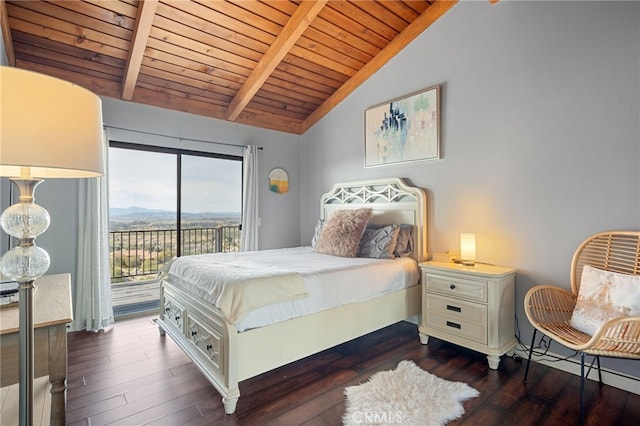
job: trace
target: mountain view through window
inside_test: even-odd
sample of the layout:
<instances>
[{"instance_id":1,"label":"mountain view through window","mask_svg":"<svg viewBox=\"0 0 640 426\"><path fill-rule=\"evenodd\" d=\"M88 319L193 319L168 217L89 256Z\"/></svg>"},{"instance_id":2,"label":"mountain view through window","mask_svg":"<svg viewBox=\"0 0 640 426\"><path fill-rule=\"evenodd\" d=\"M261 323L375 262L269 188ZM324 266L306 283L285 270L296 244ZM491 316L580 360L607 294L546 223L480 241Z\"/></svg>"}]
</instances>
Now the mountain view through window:
<instances>
[{"instance_id":1,"label":"mountain view through window","mask_svg":"<svg viewBox=\"0 0 640 426\"><path fill-rule=\"evenodd\" d=\"M175 256L233 251L239 251L242 195L242 157L225 157L167 149L132 149L126 144L112 143L109 152L109 196L111 275L113 284L155 279L158 271Z\"/></svg>"}]
</instances>

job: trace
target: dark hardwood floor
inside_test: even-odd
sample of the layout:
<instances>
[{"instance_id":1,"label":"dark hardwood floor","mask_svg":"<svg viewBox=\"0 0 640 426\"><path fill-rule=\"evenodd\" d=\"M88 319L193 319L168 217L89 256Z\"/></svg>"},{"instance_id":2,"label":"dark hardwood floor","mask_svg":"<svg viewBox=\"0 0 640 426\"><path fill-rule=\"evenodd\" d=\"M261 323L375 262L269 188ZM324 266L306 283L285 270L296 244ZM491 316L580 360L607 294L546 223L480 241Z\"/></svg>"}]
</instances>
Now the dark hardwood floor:
<instances>
[{"instance_id":1,"label":"dark hardwood floor","mask_svg":"<svg viewBox=\"0 0 640 426\"><path fill-rule=\"evenodd\" d=\"M77 332L69 334L69 356L67 425L111 425L339 425L344 411L343 388L366 381L375 372L394 369L400 360L413 360L422 368L444 379L465 382L478 390L481 396L464 402L465 415L450 425L576 425L579 409L579 377L535 363L531 367L527 386L522 381L525 363L510 358L502 360L498 371L489 370L484 356L435 339L425 346L419 343L415 325L403 322L243 382L240 386L241 395L235 415L225 415L219 394L168 336L161 337L152 317L123 320L99 333ZM640 425L640 396L588 380L587 387L587 425Z\"/></svg>"}]
</instances>

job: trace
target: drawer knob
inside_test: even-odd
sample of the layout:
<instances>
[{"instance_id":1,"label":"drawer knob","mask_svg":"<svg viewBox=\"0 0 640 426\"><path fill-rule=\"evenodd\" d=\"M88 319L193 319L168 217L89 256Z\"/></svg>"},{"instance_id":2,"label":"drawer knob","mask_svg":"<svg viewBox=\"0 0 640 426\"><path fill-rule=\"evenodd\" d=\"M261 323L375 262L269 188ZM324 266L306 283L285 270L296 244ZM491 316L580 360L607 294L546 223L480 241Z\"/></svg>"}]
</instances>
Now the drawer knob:
<instances>
[{"instance_id":1,"label":"drawer knob","mask_svg":"<svg viewBox=\"0 0 640 426\"><path fill-rule=\"evenodd\" d=\"M453 284L450 284L449 288L452 290L454 290L456 288L455 284L451 283Z\"/></svg>"},{"instance_id":2,"label":"drawer knob","mask_svg":"<svg viewBox=\"0 0 640 426\"><path fill-rule=\"evenodd\" d=\"M197 331L191 331L191 335L194 336L198 335L197 334Z\"/></svg>"},{"instance_id":3,"label":"drawer knob","mask_svg":"<svg viewBox=\"0 0 640 426\"><path fill-rule=\"evenodd\" d=\"M180 316L178 315L176 315L175 318L176 321L180 319Z\"/></svg>"},{"instance_id":4,"label":"drawer knob","mask_svg":"<svg viewBox=\"0 0 640 426\"><path fill-rule=\"evenodd\" d=\"M206 346L206 350L210 350L212 349L212 345L211 344L207 344Z\"/></svg>"}]
</instances>

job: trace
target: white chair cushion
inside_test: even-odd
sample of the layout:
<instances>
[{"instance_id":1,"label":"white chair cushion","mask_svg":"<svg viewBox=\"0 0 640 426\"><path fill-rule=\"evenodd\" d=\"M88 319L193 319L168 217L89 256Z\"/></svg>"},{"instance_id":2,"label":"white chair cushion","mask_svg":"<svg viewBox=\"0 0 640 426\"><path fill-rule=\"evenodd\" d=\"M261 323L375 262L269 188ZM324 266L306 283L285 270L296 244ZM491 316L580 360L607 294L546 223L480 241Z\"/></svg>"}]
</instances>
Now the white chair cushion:
<instances>
[{"instance_id":1,"label":"white chair cushion","mask_svg":"<svg viewBox=\"0 0 640 426\"><path fill-rule=\"evenodd\" d=\"M577 302L569 324L576 329L592 335L607 321L619 317L640 315L640 276L636 276L606 271L584 265Z\"/></svg>"}]
</instances>

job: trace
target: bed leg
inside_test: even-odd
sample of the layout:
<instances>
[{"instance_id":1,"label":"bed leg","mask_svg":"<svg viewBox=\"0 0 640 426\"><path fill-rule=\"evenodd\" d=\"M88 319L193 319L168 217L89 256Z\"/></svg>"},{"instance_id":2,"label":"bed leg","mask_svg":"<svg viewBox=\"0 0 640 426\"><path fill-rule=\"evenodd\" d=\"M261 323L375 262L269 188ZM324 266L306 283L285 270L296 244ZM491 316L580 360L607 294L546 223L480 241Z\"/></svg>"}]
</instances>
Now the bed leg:
<instances>
[{"instance_id":1,"label":"bed leg","mask_svg":"<svg viewBox=\"0 0 640 426\"><path fill-rule=\"evenodd\" d=\"M228 414L232 414L235 412L237 403L239 398L240 397L235 397L231 398L223 397L222 400L224 407L225 413Z\"/></svg>"},{"instance_id":2,"label":"bed leg","mask_svg":"<svg viewBox=\"0 0 640 426\"><path fill-rule=\"evenodd\" d=\"M421 344L426 345L428 344L429 337L428 335L423 333L419 333L419 339Z\"/></svg>"}]
</instances>

